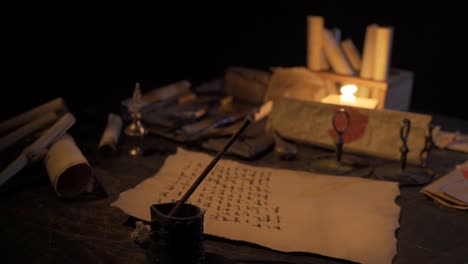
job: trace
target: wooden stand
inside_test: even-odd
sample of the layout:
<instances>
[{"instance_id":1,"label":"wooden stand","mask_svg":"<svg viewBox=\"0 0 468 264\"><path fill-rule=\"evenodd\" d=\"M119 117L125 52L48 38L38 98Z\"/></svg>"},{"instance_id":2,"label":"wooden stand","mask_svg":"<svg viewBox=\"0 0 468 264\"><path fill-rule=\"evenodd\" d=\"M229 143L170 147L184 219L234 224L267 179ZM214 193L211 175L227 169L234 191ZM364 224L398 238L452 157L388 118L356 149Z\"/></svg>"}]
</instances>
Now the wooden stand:
<instances>
[{"instance_id":1,"label":"wooden stand","mask_svg":"<svg viewBox=\"0 0 468 264\"><path fill-rule=\"evenodd\" d=\"M353 84L369 88L371 92L371 98L377 99L378 102L377 109L381 110L384 109L389 109L401 111L409 111L413 82L413 73L410 71L398 69L391 69L388 80L386 81L377 81L369 79L366 79L354 76L345 75L329 72L320 71L316 73L324 79L333 81L342 84Z\"/></svg>"}]
</instances>

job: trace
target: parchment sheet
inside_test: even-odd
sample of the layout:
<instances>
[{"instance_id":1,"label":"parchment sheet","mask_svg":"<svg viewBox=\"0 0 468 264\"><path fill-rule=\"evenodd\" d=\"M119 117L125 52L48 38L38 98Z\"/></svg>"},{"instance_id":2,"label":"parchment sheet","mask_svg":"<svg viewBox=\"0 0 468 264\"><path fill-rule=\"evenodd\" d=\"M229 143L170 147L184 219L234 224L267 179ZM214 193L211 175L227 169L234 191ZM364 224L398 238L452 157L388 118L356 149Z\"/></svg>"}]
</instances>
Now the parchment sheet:
<instances>
[{"instance_id":1,"label":"parchment sheet","mask_svg":"<svg viewBox=\"0 0 468 264\"><path fill-rule=\"evenodd\" d=\"M233 240L246 241L284 252L307 252L364 263L391 263L397 251L397 241L394 233L399 226L400 207L395 203L399 190L397 183L371 180L352 177L324 175L306 172L252 166L222 158L193 194L188 202L199 206L205 210L204 233ZM184 193L213 158L208 154L193 152L179 148L176 154L168 157L163 166L156 174L129 190L122 192L112 206L120 208L128 214L150 222L150 205L156 203L173 202L181 198Z\"/></svg>"}]
</instances>

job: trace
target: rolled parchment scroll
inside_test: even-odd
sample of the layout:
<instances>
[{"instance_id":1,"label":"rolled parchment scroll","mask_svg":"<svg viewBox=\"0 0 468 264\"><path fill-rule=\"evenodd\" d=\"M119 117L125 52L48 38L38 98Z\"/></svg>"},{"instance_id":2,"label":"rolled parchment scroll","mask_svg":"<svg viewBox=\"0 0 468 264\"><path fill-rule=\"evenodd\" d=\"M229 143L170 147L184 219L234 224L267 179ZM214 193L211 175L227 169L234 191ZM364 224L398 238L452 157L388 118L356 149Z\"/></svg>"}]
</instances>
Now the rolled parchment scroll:
<instances>
[{"instance_id":1,"label":"rolled parchment scroll","mask_svg":"<svg viewBox=\"0 0 468 264\"><path fill-rule=\"evenodd\" d=\"M375 43L373 71L373 79L380 81L386 81L387 79L391 61L392 46L393 40L393 27L378 27L375 33Z\"/></svg>"},{"instance_id":2,"label":"rolled parchment scroll","mask_svg":"<svg viewBox=\"0 0 468 264\"><path fill-rule=\"evenodd\" d=\"M122 127L123 124L121 116L111 113L108 114L107 124L102 136L98 145L98 149L100 149L106 147L110 148L114 151L116 150Z\"/></svg>"},{"instance_id":3,"label":"rolled parchment scroll","mask_svg":"<svg viewBox=\"0 0 468 264\"><path fill-rule=\"evenodd\" d=\"M371 24L366 27L366 31L365 36L363 50L361 65L360 73L360 77L366 79L373 79L374 63L375 53L375 49L376 31L379 25L375 24ZM360 86L358 90L356 95L360 97L369 98L370 94L370 90L368 87Z\"/></svg>"},{"instance_id":4,"label":"rolled parchment scroll","mask_svg":"<svg viewBox=\"0 0 468 264\"><path fill-rule=\"evenodd\" d=\"M375 51L376 33L378 26L377 24L371 24L366 27L366 31L365 35L361 66L360 77L367 79L373 79L373 73L374 63Z\"/></svg>"},{"instance_id":5,"label":"rolled parchment scroll","mask_svg":"<svg viewBox=\"0 0 468 264\"><path fill-rule=\"evenodd\" d=\"M65 101L60 97L53 100L13 117L1 123L0 124L0 135L14 129L27 123L34 119L39 117L43 115L48 112L65 112L66 108Z\"/></svg>"},{"instance_id":6,"label":"rolled parchment scroll","mask_svg":"<svg viewBox=\"0 0 468 264\"><path fill-rule=\"evenodd\" d=\"M178 97L183 94L190 92L191 83L186 80L182 80L167 85L165 86L153 89L142 94L141 98L140 107L144 108L145 107L153 103ZM121 103L127 110L131 108L134 103L132 98L127 98L123 100L122 99Z\"/></svg>"},{"instance_id":7,"label":"rolled parchment scroll","mask_svg":"<svg viewBox=\"0 0 468 264\"><path fill-rule=\"evenodd\" d=\"M74 139L70 135L66 134L52 144L44 160L47 172L50 180L57 194L60 196L69 198L77 196L86 190L91 186L93 179L93 170L89 163L75 143Z\"/></svg>"},{"instance_id":8,"label":"rolled parchment scroll","mask_svg":"<svg viewBox=\"0 0 468 264\"><path fill-rule=\"evenodd\" d=\"M327 58L330 63L332 69L337 73L347 75L353 75L354 71L346 59L345 55L341 49L340 45L336 41L333 34L330 30L324 29L323 32L323 47Z\"/></svg>"},{"instance_id":9,"label":"rolled parchment scroll","mask_svg":"<svg viewBox=\"0 0 468 264\"><path fill-rule=\"evenodd\" d=\"M32 134L42 129L58 120L58 115L54 112L48 112L43 115L20 127L14 130L0 139L0 152L6 149L27 136Z\"/></svg>"},{"instance_id":10,"label":"rolled parchment scroll","mask_svg":"<svg viewBox=\"0 0 468 264\"><path fill-rule=\"evenodd\" d=\"M318 71L323 70L323 62L321 61L326 58L322 58L322 42L324 25L324 21L323 17L319 16L308 16L307 19L307 67L313 71Z\"/></svg>"},{"instance_id":11,"label":"rolled parchment scroll","mask_svg":"<svg viewBox=\"0 0 468 264\"><path fill-rule=\"evenodd\" d=\"M30 163L37 160L42 157L49 146L56 140L66 133L67 130L74 125L75 121L75 117L70 113L66 113L55 123L43 133L41 135L34 143L25 148L19 156L6 168L0 173L0 187Z\"/></svg>"},{"instance_id":12,"label":"rolled parchment scroll","mask_svg":"<svg viewBox=\"0 0 468 264\"><path fill-rule=\"evenodd\" d=\"M343 50L343 51L350 63L353 68L356 72L359 72L361 68L361 56L358 51L353 42L350 38L348 38L341 42L341 46Z\"/></svg>"}]
</instances>

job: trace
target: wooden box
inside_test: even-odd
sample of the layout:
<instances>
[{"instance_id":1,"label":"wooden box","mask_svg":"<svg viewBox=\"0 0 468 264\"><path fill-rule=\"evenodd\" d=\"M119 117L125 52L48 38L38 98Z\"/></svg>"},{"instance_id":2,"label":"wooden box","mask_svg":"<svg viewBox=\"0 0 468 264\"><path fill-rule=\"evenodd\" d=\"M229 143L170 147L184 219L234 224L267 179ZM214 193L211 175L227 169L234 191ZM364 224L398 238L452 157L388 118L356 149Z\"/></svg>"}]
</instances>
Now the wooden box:
<instances>
[{"instance_id":1,"label":"wooden box","mask_svg":"<svg viewBox=\"0 0 468 264\"><path fill-rule=\"evenodd\" d=\"M407 70L397 69L391 69L387 81L378 81L352 76L338 74L331 72L315 72L318 74L324 79L343 84L345 83L360 86L368 87L370 91L370 97L378 100L377 109L389 109L401 111L409 111L410 109L411 98L413 86L413 72Z\"/></svg>"}]
</instances>

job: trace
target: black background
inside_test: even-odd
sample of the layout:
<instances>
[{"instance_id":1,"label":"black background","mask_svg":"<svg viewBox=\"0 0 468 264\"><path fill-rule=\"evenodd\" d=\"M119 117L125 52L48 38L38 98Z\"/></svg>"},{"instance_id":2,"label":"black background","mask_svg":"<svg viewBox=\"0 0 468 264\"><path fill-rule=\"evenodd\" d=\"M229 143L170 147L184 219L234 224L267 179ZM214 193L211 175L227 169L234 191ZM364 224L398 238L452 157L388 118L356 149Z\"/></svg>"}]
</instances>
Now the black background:
<instances>
[{"instance_id":1,"label":"black background","mask_svg":"<svg viewBox=\"0 0 468 264\"><path fill-rule=\"evenodd\" d=\"M3 41L4 45L2 101L0 118L3 119L62 95L72 112L77 112L89 105L96 105L101 112L117 111L121 99L131 96L136 81L140 82L144 91L183 79L191 81L194 85L222 75L227 66L240 66L263 69L275 66L306 66L306 15L322 15L325 19L326 28L340 27L343 38L350 37L361 51L366 27L372 23L394 26L394 35L391 65L395 68L411 70L415 75L410 111L445 115L467 119L466 100L467 44L463 8L447 3L441 3L412 6L403 1L301 1L267 2L260 4L221 1L217 4L183 3L163 4L144 3L147 8L129 12L126 3L112 2L112 7L123 7L126 12L105 19L107 12L89 14L77 9L67 14L56 12L52 15L36 12L18 13L18 9L12 9L15 13L6 25ZM16 6L34 7L28 2L17 2ZM93 2L87 2L88 6L99 6Z\"/></svg>"}]
</instances>

